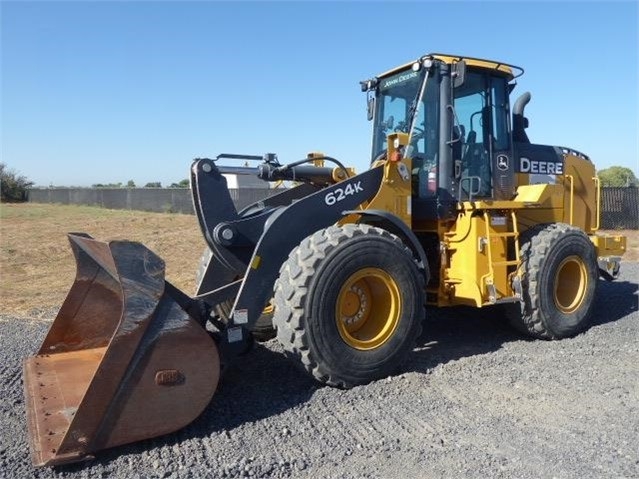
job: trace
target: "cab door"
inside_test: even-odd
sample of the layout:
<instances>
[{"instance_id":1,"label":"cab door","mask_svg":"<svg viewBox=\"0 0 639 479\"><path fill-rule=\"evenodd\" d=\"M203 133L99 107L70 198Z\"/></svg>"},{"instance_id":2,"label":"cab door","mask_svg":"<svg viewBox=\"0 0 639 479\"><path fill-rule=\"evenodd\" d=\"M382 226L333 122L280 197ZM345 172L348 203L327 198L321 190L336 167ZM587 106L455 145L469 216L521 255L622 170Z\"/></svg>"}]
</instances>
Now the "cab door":
<instances>
[{"instance_id":1,"label":"cab door","mask_svg":"<svg viewBox=\"0 0 639 479\"><path fill-rule=\"evenodd\" d=\"M512 197L513 169L509 122L508 85L505 77L484 71L469 69L463 84L455 88L453 97L455 111L453 141L457 143L454 155L456 188L460 200L485 199L503 199Z\"/></svg>"}]
</instances>

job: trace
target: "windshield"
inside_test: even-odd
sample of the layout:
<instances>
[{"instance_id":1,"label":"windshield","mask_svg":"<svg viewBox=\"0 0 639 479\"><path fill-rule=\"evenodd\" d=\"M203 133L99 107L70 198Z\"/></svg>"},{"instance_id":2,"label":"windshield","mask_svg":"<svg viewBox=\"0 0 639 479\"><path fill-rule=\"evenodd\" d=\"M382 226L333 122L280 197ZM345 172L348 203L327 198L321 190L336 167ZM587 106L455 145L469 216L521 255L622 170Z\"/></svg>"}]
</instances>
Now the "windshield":
<instances>
[{"instance_id":1,"label":"windshield","mask_svg":"<svg viewBox=\"0 0 639 479\"><path fill-rule=\"evenodd\" d=\"M417 72L408 69L382 79L377 89L375 118L374 123L372 157L373 161L387 149L387 135L393 132L401 132L410 133L414 154L427 154L434 157L438 146L438 134L437 81L427 81L426 89L419 103L418 101L428 70L423 68Z\"/></svg>"}]
</instances>

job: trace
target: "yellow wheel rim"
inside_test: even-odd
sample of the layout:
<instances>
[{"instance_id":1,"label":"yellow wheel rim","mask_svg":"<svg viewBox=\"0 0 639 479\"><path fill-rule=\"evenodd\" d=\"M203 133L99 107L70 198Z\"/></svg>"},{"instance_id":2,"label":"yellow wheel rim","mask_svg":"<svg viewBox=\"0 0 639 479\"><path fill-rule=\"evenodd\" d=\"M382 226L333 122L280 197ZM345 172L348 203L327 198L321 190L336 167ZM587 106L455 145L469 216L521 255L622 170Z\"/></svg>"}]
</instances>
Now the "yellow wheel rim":
<instances>
[{"instance_id":1,"label":"yellow wheel rim","mask_svg":"<svg viewBox=\"0 0 639 479\"><path fill-rule=\"evenodd\" d=\"M560 311L567 314L572 313L578 309L583 303L587 291L588 281L586 268L580 257L574 255L568 257L563 260L557 269L554 284L554 298L555 304Z\"/></svg>"},{"instance_id":2,"label":"yellow wheel rim","mask_svg":"<svg viewBox=\"0 0 639 479\"><path fill-rule=\"evenodd\" d=\"M339 333L343 340L350 346L359 350L369 350L377 348L387 342L397 328L401 312L400 293L396 282L389 274L378 268L364 268L350 276L340 289L336 306L336 321Z\"/></svg>"}]
</instances>

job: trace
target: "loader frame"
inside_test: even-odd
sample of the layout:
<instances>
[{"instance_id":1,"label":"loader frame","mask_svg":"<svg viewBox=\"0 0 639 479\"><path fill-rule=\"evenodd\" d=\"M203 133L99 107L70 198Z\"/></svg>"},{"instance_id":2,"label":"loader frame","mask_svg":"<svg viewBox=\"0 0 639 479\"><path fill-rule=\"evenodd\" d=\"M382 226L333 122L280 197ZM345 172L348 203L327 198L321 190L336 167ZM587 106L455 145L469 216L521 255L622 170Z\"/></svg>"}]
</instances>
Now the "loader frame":
<instances>
[{"instance_id":1,"label":"loader frame","mask_svg":"<svg viewBox=\"0 0 639 479\"><path fill-rule=\"evenodd\" d=\"M226 186L226 182L212 160L201 159L194 162L192 169L192 183L197 215L208 245L214 254L206 269L196 297L213 306L222 300L236 297L226 325L225 340L231 351L243 351L250 338L249 332L272 296L273 285L283 262L294 247L303 239L318 230L335 223L348 212L369 201L379 192L383 177L383 168L374 168L336 184L308 194L309 186L300 186L257 204L255 213L241 218L236 212ZM221 288L225 294L218 294Z\"/></svg>"}]
</instances>

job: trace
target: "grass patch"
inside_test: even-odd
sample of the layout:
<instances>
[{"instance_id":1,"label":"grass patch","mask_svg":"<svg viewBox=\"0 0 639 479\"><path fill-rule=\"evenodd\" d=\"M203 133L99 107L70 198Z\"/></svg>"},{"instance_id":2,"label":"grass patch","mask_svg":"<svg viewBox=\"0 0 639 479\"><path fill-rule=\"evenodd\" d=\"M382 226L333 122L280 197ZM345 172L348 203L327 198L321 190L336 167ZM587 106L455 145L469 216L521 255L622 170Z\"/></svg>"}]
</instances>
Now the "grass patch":
<instances>
[{"instance_id":1,"label":"grass patch","mask_svg":"<svg viewBox=\"0 0 639 479\"><path fill-rule=\"evenodd\" d=\"M166 261L166 278L187 294L193 294L196 268L205 245L195 215L153 213L122 210L114 210L85 206L23 203L23 204L0 204L0 296L3 314L28 315L33 311L60 306L75 278L75 262L66 236L66 232L85 232L100 240L128 239L141 242Z\"/></svg>"}]
</instances>

